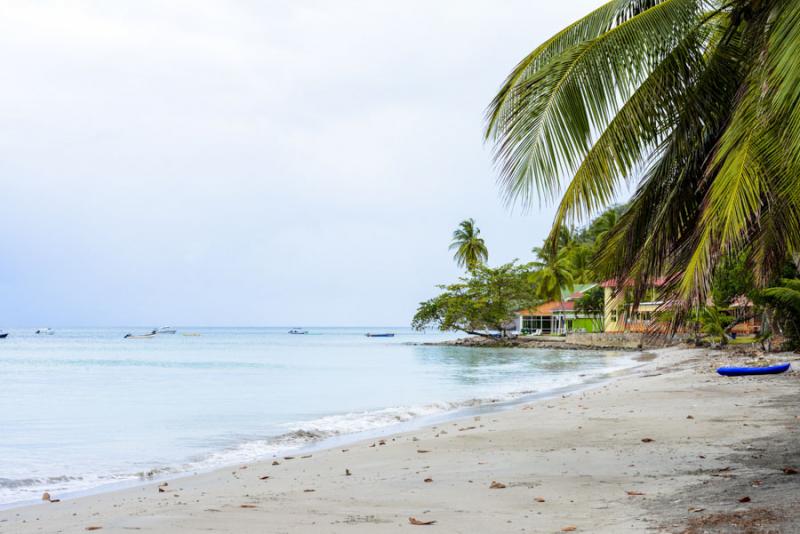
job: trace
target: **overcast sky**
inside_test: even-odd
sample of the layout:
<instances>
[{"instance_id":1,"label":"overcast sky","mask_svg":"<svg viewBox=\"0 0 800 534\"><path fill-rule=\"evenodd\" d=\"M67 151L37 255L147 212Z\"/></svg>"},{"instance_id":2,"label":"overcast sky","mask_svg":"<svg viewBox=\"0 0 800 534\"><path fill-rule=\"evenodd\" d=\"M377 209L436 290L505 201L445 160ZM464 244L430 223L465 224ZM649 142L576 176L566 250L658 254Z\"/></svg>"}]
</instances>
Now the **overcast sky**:
<instances>
[{"instance_id":1,"label":"overcast sky","mask_svg":"<svg viewBox=\"0 0 800 534\"><path fill-rule=\"evenodd\" d=\"M552 216L552 206L526 214L510 212L501 202L489 148L482 141L483 113L500 84L519 59L549 36L602 2L598 0L544 1L240 1L6 2L0 4L0 171L1 175L0 327L92 325L408 325L418 302L435 295L435 285L453 280L459 274L447 246L459 220L473 216L487 241L492 265L530 256L530 249L546 235Z\"/></svg>"}]
</instances>

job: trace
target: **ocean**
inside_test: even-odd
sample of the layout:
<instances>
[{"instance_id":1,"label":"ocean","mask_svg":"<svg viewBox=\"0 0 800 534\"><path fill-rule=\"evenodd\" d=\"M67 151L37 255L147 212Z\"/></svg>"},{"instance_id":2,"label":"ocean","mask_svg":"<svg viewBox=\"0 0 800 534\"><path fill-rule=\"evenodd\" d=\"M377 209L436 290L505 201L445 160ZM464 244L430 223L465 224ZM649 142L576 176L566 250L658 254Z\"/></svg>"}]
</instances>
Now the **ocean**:
<instances>
[{"instance_id":1,"label":"ocean","mask_svg":"<svg viewBox=\"0 0 800 534\"><path fill-rule=\"evenodd\" d=\"M635 363L630 353L538 349L531 350L420 345L457 337L451 334L415 332L407 328L308 328L308 335L290 335L287 328L178 328L178 332L147 339L122 339L127 332L142 333L146 328L58 328L53 335L36 335L33 329L12 329L0 346L0 507L38 500L44 491L62 497L267 458L295 450L395 431L477 410L491 410L598 380ZM365 332L388 331L396 333L395 338L367 338Z\"/></svg>"}]
</instances>

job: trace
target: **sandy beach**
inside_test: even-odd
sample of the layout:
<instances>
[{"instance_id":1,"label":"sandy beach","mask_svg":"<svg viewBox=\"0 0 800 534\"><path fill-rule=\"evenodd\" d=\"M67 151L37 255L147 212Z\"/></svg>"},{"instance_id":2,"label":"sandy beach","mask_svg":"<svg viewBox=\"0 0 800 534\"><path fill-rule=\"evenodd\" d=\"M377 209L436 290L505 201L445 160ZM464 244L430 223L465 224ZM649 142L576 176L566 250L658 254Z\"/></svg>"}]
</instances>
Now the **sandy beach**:
<instances>
[{"instance_id":1,"label":"sandy beach","mask_svg":"<svg viewBox=\"0 0 800 534\"><path fill-rule=\"evenodd\" d=\"M800 396L800 374L793 372L778 376L724 379L712 371L720 363L747 359L693 348L655 350L655 358L636 369L592 389L515 407L507 411L466 419L297 457L236 466L173 480L164 487L155 482L124 490L0 511L0 532L159 532L279 533L436 531L443 532L800 532L800 467ZM800 363L796 354L769 357ZM421 522L436 521L431 525L413 525L411 516Z\"/></svg>"}]
</instances>

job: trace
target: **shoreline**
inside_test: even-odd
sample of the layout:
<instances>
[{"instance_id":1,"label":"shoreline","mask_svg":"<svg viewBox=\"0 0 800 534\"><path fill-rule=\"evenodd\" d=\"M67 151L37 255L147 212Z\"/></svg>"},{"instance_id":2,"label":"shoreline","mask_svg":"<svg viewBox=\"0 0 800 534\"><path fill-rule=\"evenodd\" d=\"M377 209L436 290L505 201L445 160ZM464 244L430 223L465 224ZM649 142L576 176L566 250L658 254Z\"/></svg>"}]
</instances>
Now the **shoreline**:
<instances>
[{"instance_id":1,"label":"shoreline","mask_svg":"<svg viewBox=\"0 0 800 534\"><path fill-rule=\"evenodd\" d=\"M243 463L266 462L287 455L303 455L355 444L365 440L374 440L480 415L500 413L521 405L548 399L561 395L579 392L596 387L623 374L632 372L648 360L644 354L636 356L626 354L615 357L625 358L625 363L595 373L577 375L585 378L577 382L546 389L503 393L486 397L437 402L433 405L423 405L408 407L409 411L428 409L435 405L446 405L451 406L434 413L413 416L409 419L358 431L349 431L316 437L311 436L317 431L302 428L269 438L277 446L286 443L271 454L264 454L259 457L228 461L202 467L203 461L188 462L178 466L167 466L146 471L138 478L128 475L116 475L129 477L85 488L56 491L47 488L48 493L65 501L100 495L134 488L155 483L169 482L235 468ZM0 504L0 512L40 505L40 493L34 497ZM295 444L289 444L289 438L297 434L305 435ZM362 415L381 412L402 407L390 407L362 413ZM209 454L224 454L231 451L223 450ZM304 422L313 425L314 420ZM247 446L246 441L238 446Z\"/></svg>"},{"instance_id":2,"label":"shoreline","mask_svg":"<svg viewBox=\"0 0 800 534\"><path fill-rule=\"evenodd\" d=\"M157 481L117 491L0 511L0 532L76 532L95 525L106 531L194 532L201 529L223 532L396 532L398 527L413 528L407 517L437 521L436 526L445 532L557 532L568 525L585 532L639 532L659 528L680 533L687 522L719 514L746 514L769 507L773 515L759 519L774 524L798 519L778 504L797 505L800 477L782 474L780 463L800 461L795 450L767 460L770 468L746 466L731 455L765 448L760 441L798 440L797 373L739 380L723 379L713 374L713 366L738 356L699 349L670 348L655 351L657 358L596 387L511 406L505 410L453 420L291 458L252 463L174 479L159 492ZM764 482L747 490L751 502L740 504L738 493L729 494L727 486L754 479ZM773 477L785 486L768 500L761 497L773 488ZM797 365L798 355L788 355L787 359ZM489 489L494 480L505 488Z\"/></svg>"}]
</instances>

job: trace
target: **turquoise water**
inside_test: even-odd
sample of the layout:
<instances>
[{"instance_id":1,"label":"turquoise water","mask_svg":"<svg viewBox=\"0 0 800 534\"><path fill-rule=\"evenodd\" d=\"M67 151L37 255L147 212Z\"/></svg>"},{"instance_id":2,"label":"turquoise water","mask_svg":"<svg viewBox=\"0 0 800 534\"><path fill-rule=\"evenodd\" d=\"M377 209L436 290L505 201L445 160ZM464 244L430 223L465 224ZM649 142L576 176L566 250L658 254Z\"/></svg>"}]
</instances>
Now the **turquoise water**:
<instances>
[{"instance_id":1,"label":"turquoise water","mask_svg":"<svg viewBox=\"0 0 800 534\"><path fill-rule=\"evenodd\" d=\"M395 338L366 338L367 328L310 328L310 335L288 335L288 328L179 328L176 335L160 335L151 339L123 339L124 333L146 329L102 328L94 329L57 329L54 335L35 335L33 330L12 330L0 345L0 505L38 498L44 490L61 495L114 483L139 480L150 474L181 473L268 457L327 438L383 429L487 402L505 401L586 381L633 363L629 356L612 353L545 350L485 349L411 344L448 339L453 335L417 333L405 328L380 329L398 333ZM202 335L193 337L181 335L191 331Z\"/></svg>"}]
</instances>

